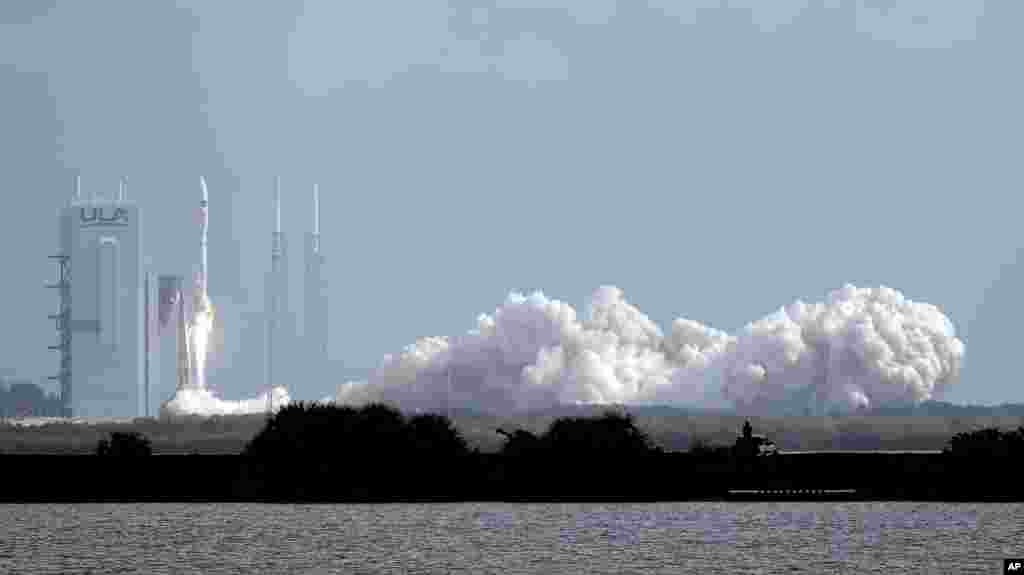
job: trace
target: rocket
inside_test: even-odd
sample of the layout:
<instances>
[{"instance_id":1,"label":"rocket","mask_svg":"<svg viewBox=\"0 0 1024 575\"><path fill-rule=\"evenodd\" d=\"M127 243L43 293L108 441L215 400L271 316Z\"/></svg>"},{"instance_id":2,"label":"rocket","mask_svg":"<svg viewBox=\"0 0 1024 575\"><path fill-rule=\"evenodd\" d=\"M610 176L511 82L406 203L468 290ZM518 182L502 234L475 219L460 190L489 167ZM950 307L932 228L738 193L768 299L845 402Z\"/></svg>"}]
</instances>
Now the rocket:
<instances>
[{"instance_id":1,"label":"rocket","mask_svg":"<svg viewBox=\"0 0 1024 575\"><path fill-rule=\"evenodd\" d=\"M265 374L268 391L268 411L272 411L273 389L276 381L275 364L275 345L276 333L280 325L282 289L282 265L284 256L283 235L281 225L281 185L280 176L275 176L274 181L273 207L274 213L274 228L272 234L271 257L271 269L267 279L266 325L265 338Z\"/></svg>"},{"instance_id":2,"label":"rocket","mask_svg":"<svg viewBox=\"0 0 1024 575\"><path fill-rule=\"evenodd\" d=\"M206 186L205 178L201 176L200 179L201 190L200 211L200 259L199 286L200 290L204 295L207 291L208 250L208 204L209 202L207 184Z\"/></svg>"},{"instance_id":3,"label":"rocket","mask_svg":"<svg viewBox=\"0 0 1024 575\"><path fill-rule=\"evenodd\" d=\"M192 297L192 305L187 320L183 305L181 309L181 331L179 335L178 389L192 388L205 389L205 368L210 334L213 326L214 310L207 293L208 280L208 193L205 178L200 176L201 197L198 214L200 229L200 265L195 277L195 286Z\"/></svg>"},{"instance_id":4,"label":"rocket","mask_svg":"<svg viewBox=\"0 0 1024 575\"><path fill-rule=\"evenodd\" d=\"M207 291L208 285L208 206L209 202L208 191L205 178L200 176L201 196L199 207L200 241L200 254L199 271L196 278L196 285L193 300L193 314L208 313L212 311Z\"/></svg>"}]
</instances>

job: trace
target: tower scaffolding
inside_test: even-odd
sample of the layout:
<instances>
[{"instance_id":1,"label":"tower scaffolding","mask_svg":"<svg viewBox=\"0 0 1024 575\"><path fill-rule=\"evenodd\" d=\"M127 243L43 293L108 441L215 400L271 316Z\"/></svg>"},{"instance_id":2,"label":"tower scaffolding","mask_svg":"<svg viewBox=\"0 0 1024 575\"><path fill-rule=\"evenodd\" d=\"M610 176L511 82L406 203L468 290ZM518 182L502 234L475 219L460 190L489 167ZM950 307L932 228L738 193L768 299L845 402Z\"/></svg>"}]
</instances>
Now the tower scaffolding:
<instances>
[{"instance_id":1,"label":"tower scaffolding","mask_svg":"<svg viewBox=\"0 0 1024 575\"><path fill-rule=\"evenodd\" d=\"M57 265L57 282L46 286L52 289L58 289L60 301L58 312L47 317L55 321L58 340L57 344L48 346L48 349L59 351L60 355L60 366L57 374L48 377L49 381L59 381L61 405L61 417L72 417L72 390L71 386L72 362L71 342L72 334L70 327L71 313L71 295L70 284L71 278L70 257L63 253L49 256Z\"/></svg>"}]
</instances>

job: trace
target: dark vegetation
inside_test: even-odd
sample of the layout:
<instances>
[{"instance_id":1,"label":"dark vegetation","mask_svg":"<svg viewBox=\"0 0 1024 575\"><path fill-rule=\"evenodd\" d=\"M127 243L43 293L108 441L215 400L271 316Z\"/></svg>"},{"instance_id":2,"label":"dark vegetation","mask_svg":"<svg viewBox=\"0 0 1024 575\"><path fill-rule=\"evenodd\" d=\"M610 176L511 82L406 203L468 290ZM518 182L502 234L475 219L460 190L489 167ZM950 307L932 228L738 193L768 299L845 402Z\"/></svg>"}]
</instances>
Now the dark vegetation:
<instances>
[{"instance_id":1,"label":"dark vegetation","mask_svg":"<svg viewBox=\"0 0 1024 575\"><path fill-rule=\"evenodd\" d=\"M386 405L370 405L360 408L299 404L282 409L244 449L245 470L244 486L277 499L291 497L377 499L404 498L458 499L467 497L549 495L572 489L578 495L608 494L615 484L623 486L639 466L661 453L629 414L610 411L595 417L568 417L556 419L543 433L535 434L525 430L497 431L506 438L498 454L485 454L470 447L448 417L435 414L405 415Z\"/></svg>"},{"instance_id":2,"label":"dark vegetation","mask_svg":"<svg viewBox=\"0 0 1024 575\"><path fill-rule=\"evenodd\" d=\"M1012 431L1003 431L997 428L988 428L957 434L951 439L945 452L950 455L961 457L992 457L1013 458L1019 464L1024 456L1024 425Z\"/></svg>"},{"instance_id":3,"label":"dark vegetation","mask_svg":"<svg viewBox=\"0 0 1024 575\"><path fill-rule=\"evenodd\" d=\"M944 453L873 453L765 454L742 448L746 440L773 433L759 427L754 418L738 438L739 425L733 428L729 442L694 441L687 451L669 451L659 447L634 414L618 410L558 417L540 432L506 427L490 430L500 440L497 452L484 452L470 445L448 417L436 414L405 414L383 404L357 408L295 403L267 419L238 455L139 457L151 453L150 438L143 434L115 432L97 442L95 454L117 457L0 456L0 467L18 470L0 479L0 501L166 500L267 501L610 500L660 500L725 497L728 489L747 488L786 490L851 488L872 499L1024 500L1024 487L1013 472L1024 453L1024 425L1012 430L988 427L947 436Z\"/></svg>"},{"instance_id":4,"label":"dark vegetation","mask_svg":"<svg viewBox=\"0 0 1024 575\"><path fill-rule=\"evenodd\" d=\"M408 458L422 455L433 458L462 456L469 452L467 444L447 417L435 414L423 414L407 417L395 408L380 403L358 408L328 405L296 403L281 409L243 450L245 456L260 458L294 458L323 460L341 457L347 459L379 459L383 453L390 458Z\"/></svg>"},{"instance_id":5,"label":"dark vegetation","mask_svg":"<svg viewBox=\"0 0 1024 575\"><path fill-rule=\"evenodd\" d=\"M546 429L538 431L509 427L489 429L498 440L498 450L487 453L470 444L449 417L437 414L404 414L383 404L357 408L297 403L259 421L261 425L239 453L226 455L166 456L123 456L149 454L155 442L146 433L117 431L103 435L94 445L96 454L121 456L0 456L0 467L16 471L0 479L0 500L177 500L265 500L354 501L495 499L508 500L630 500L720 498L731 488L787 489L856 488L864 497L1024 500L1024 487L1013 472L1024 453L1024 425L1014 430L987 427L946 436L944 453L840 453L759 455L741 448L740 420L721 441L692 440L688 450L670 451L660 447L636 415L619 409L554 417ZM242 419L211 419L174 425L198 426L210 432L230 432ZM741 437L775 436L754 418ZM164 432L170 423L139 422Z\"/></svg>"},{"instance_id":6,"label":"dark vegetation","mask_svg":"<svg viewBox=\"0 0 1024 575\"><path fill-rule=\"evenodd\" d=\"M448 418L434 414L423 414L407 417L392 407L376 404L358 408L298 403L282 408L246 446L243 452L245 467L244 483L248 488L280 498L299 497L333 497L340 493L362 498L373 494L403 496L434 492L442 485L464 478L471 463L469 447Z\"/></svg>"},{"instance_id":7,"label":"dark vegetation","mask_svg":"<svg viewBox=\"0 0 1024 575\"><path fill-rule=\"evenodd\" d=\"M496 432L506 438L500 451L503 455L524 456L553 453L561 457L581 458L610 457L625 455L660 453L661 449L653 445L647 434L638 428L633 416L624 412L609 411L593 417L572 416L559 418L553 421L545 432L539 435L523 430L507 431L499 427Z\"/></svg>"},{"instance_id":8,"label":"dark vegetation","mask_svg":"<svg viewBox=\"0 0 1024 575\"><path fill-rule=\"evenodd\" d=\"M109 438L100 440L97 445L95 454L99 456L148 456L152 454L151 441L139 432L113 432Z\"/></svg>"}]
</instances>

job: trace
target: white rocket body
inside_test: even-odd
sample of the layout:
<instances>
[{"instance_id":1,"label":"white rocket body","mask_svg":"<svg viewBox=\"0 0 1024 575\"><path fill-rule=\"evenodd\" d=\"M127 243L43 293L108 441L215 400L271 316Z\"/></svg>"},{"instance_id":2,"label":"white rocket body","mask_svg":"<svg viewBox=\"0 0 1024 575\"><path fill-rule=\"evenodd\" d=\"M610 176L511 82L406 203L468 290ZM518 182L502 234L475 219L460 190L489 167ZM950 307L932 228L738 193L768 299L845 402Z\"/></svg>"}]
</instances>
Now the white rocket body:
<instances>
[{"instance_id":1,"label":"white rocket body","mask_svg":"<svg viewBox=\"0 0 1024 575\"><path fill-rule=\"evenodd\" d=\"M205 296L207 292L208 250L208 206L209 202L207 185L204 178L200 177L202 195L200 203L200 268L198 282L199 291Z\"/></svg>"},{"instance_id":2,"label":"white rocket body","mask_svg":"<svg viewBox=\"0 0 1024 575\"><path fill-rule=\"evenodd\" d=\"M195 290L193 296L193 319L198 314L211 312L211 307L208 295L208 210L209 202L208 189L204 178L200 176L201 192L201 197L199 210L200 228L200 257L199 270L195 279Z\"/></svg>"},{"instance_id":3,"label":"white rocket body","mask_svg":"<svg viewBox=\"0 0 1024 575\"><path fill-rule=\"evenodd\" d=\"M271 259L271 270L269 275L267 288L268 292L266 342L265 356L266 360L265 373L268 392L268 411L272 411L273 389L277 382L277 376L275 372L275 341L280 323L281 303L281 268L283 256L283 237L281 225L281 208L280 177L275 177L274 182L273 206L274 212L274 228L272 234Z\"/></svg>"}]
</instances>

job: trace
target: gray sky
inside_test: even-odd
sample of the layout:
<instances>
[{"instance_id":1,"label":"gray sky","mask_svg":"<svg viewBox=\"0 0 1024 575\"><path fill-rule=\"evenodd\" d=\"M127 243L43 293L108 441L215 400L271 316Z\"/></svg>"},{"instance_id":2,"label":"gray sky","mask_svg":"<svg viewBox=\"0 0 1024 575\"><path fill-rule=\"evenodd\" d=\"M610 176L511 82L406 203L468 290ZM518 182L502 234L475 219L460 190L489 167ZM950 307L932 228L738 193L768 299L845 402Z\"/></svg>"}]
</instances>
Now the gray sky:
<instances>
[{"instance_id":1,"label":"gray sky","mask_svg":"<svg viewBox=\"0 0 1024 575\"><path fill-rule=\"evenodd\" d=\"M293 303L300 310L301 236L310 225L309 185L321 183L331 298L331 355L340 365L337 379L313 382L299 372L290 389L297 398L319 398L419 336L462 333L513 290L539 290L579 306L598 285L613 284L663 328L680 315L731 331L798 298L815 302L844 283L893 286L912 299L937 304L952 319L968 349L963 377L948 399L959 402L1024 401L1016 360L1024 280L1020 232L1024 84L1018 71L1024 6L1019 1L718 0L553 0L308 2L66 2L0 2L0 187L9 215L0 230L4 275L0 366L35 379L56 370L52 326L45 318L57 301L41 284L53 275L46 257L57 248L55 211L70 194L73 173L82 172L84 190L112 194L122 173L146 211L146 248L158 271L187 272L196 258L193 219L200 173L211 186L211 292L225 330L211 379L227 397L251 396L262 381L259 314L269 260L271 176L284 178L284 230L292 236Z\"/></svg>"}]
</instances>

